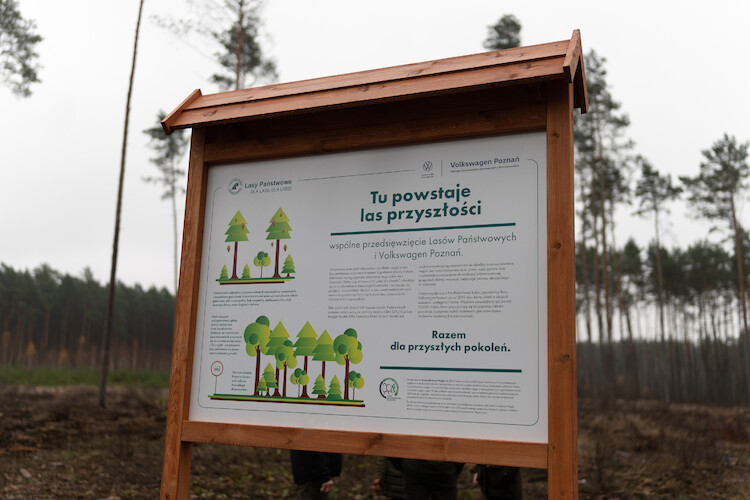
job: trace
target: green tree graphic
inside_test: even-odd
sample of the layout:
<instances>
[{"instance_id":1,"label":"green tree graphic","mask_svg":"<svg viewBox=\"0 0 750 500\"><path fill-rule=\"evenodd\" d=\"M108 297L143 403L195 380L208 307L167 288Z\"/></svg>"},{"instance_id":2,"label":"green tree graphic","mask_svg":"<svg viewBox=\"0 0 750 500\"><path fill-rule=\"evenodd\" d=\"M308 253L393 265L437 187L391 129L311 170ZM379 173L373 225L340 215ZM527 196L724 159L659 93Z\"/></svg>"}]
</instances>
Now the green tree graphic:
<instances>
[{"instance_id":1,"label":"green tree graphic","mask_svg":"<svg viewBox=\"0 0 750 500\"><path fill-rule=\"evenodd\" d=\"M313 361L322 361L322 366L321 375L325 381L325 363L328 361L336 361L336 354L333 347L333 341L325 329L319 337L317 341L317 344L313 351Z\"/></svg>"},{"instance_id":2,"label":"green tree graphic","mask_svg":"<svg viewBox=\"0 0 750 500\"><path fill-rule=\"evenodd\" d=\"M248 264L246 264L243 269L242 279L249 279L251 278L250 273L250 269Z\"/></svg>"},{"instance_id":3,"label":"green tree graphic","mask_svg":"<svg viewBox=\"0 0 750 500\"><path fill-rule=\"evenodd\" d=\"M354 390L357 389L361 389L364 385L364 379L360 373L355 371L350 371L348 378L348 386L352 388L352 399L355 399Z\"/></svg>"},{"instance_id":4,"label":"green tree graphic","mask_svg":"<svg viewBox=\"0 0 750 500\"><path fill-rule=\"evenodd\" d=\"M345 365L345 381L349 381L349 373L350 363L358 364L362 359L362 344L357 341L357 333L354 329L350 328L341 335L337 336L334 342L333 347L336 354L336 362L341 365ZM348 392L349 384L346 383L344 389L344 399L348 400Z\"/></svg>"},{"instance_id":5,"label":"green tree graphic","mask_svg":"<svg viewBox=\"0 0 750 500\"><path fill-rule=\"evenodd\" d=\"M227 280L228 278L228 270L225 264L222 268L220 275L220 280Z\"/></svg>"},{"instance_id":6,"label":"green tree graphic","mask_svg":"<svg viewBox=\"0 0 750 500\"><path fill-rule=\"evenodd\" d=\"M275 356L277 363L276 370L278 379L279 369L283 368L284 372L283 379L283 386L282 395L286 397L287 368L295 368L297 364L296 358L294 355L294 349L291 340L287 340L275 350Z\"/></svg>"},{"instance_id":7,"label":"green tree graphic","mask_svg":"<svg viewBox=\"0 0 750 500\"><path fill-rule=\"evenodd\" d=\"M275 244L276 248L274 278L279 278L279 251L280 253L279 243L281 239L291 239L291 234L290 233L291 229L288 218L284 213L280 207L270 221L270 224L266 231L268 233L267 240L276 240Z\"/></svg>"},{"instance_id":8,"label":"green tree graphic","mask_svg":"<svg viewBox=\"0 0 750 500\"><path fill-rule=\"evenodd\" d=\"M268 388L265 381L265 378L260 378L256 387L256 389L254 395L258 396L259 394L260 396L263 391L268 391Z\"/></svg>"},{"instance_id":9,"label":"green tree graphic","mask_svg":"<svg viewBox=\"0 0 750 500\"><path fill-rule=\"evenodd\" d=\"M237 254L238 242L243 241L247 241L247 235L249 231L246 227L246 222L239 209L235 215L229 223L229 227L225 234L227 235L226 242L234 242L233 274L231 279L238 279L236 271L237 261Z\"/></svg>"},{"instance_id":10,"label":"green tree graphic","mask_svg":"<svg viewBox=\"0 0 750 500\"><path fill-rule=\"evenodd\" d=\"M342 400L341 393L341 387L338 378L334 375L329 386L328 394L327 399L332 400Z\"/></svg>"},{"instance_id":11,"label":"green tree graphic","mask_svg":"<svg viewBox=\"0 0 750 500\"><path fill-rule=\"evenodd\" d=\"M269 340L267 346L267 350L264 354L276 357L276 351L289 339L289 335L283 324L280 321L272 331L271 331ZM276 376L277 381L280 381L279 376L279 371L280 367L277 363ZM277 386L274 396L280 396Z\"/></svg>"},{"instance_id":12,"label":"green tree graphic","mask_svg":"<svg viewBox=\"0 0 750 500\"><path fill-rule=\"evenodd\" d=\"M267 252L259 251L255 258L253 262L255 266L260 267L260 276L262 279L262 271L263 267L266 267L270 265L270 258Z\"/></svg>"},{"instance_id":13,"label":"green tree graphic","mask_svg":"<svg viewBox=\"0 0 750 500\"><path fill-rule=\"evenodd\" d=\"M247 326L243 336L246 343L246 351L249 356L256 357L255 386L257 388L259 379L260 371L261 354L267 354L267 347L270 337L269 319L265 316L259 316L254 323ZM257 389L255 395L258 395Z\"/></svg>"},{"instance_id":14,"label":"green tree graphic","mask_svg":"<svg viewBox=\"0 0 750 500\"><path fill-rule=\"evenodd\" d=\"M290 274L296 273L295 272L294 262L291 255L290 253L286 258L283 267L282 272L287 274L287 278L289 277L289 273Z\"/></svg>"},{"instance_id":15,"label":"green tree graphic","mask_svg":"<svg viewBox=\"0 0 750 500\"><path fill-rule=\"evenodd\" d=\"M298 397L309 397L308 395L300 396L300 386L307 388L306 387L309 382L309 377L305 370L301 368L296 368L290 377L290 382L295 385L298 385Z\"/></svg>"},{"instance_id":16,"label":"green tree graphic","mask_svg":"<svg viewBox=\"0 0 750 500\"><path fill-rule=\"evenodd\" d=\"M317 340L317 335L308 321L303 327L297 335L297 340L294 344L295 352L295 356L304 356L303 367L304 371L308 372L308 356L315 356L315 349L318 343ZM302 397L309 397L307 391L307 384L303 384Z\"/></svg>"},{"instance_id":17,"label":"green tree graphic","mask_svg":"<svg viewBox=\"0 0 750 500\"><path fill-rule=\"evenodd\" d=\"M278 387L277 380L274 374L274 370L270 362L265 369L263 373L263 378L267 387L269 395L270 397L270 388L276 389L274 396L278 396Z\"/></svg>"},{"instance_id":18,"label":"green tree graphic","mask_svg":"<svg viewBox=\"0 0 750 500\"><path fill-rule=\"evenodd\" d=\"M325 385L325 381L322 375L319 374L316 378L313 388L312 392L314 395L318 395L318 399L324 399L327 393Z\"/></svg>"}]
</instances>

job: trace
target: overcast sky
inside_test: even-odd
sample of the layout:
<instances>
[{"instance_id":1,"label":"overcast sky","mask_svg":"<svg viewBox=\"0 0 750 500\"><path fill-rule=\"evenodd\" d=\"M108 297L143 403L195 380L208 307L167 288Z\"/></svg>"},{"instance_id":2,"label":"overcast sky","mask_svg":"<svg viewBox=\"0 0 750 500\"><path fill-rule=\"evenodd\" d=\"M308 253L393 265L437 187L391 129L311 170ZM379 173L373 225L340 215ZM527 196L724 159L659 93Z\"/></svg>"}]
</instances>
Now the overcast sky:
<instances>
[{"instance_id":1,"label":"overcast sky","mask_svg":"<svg viewBox=\"0 0 750 500\"><path fill-rule=\"evenodd\" d=\"M387 0L376 2L352 0L268 0L263 14L266 51L277 61L280 83L481 52L488 26L508 12L517 16L522 24L523 46L568 39L574 29L581 29L584 51L593 49L608 60L610 90L632 119L628 134L636 143L636 151L649 159L660 171L676 176L697 174L702 151L727 132L743 141L750 140L750 107L747 21L750 17L750 1L558 1L503 2L499 1ZM66 0L19 0L23 16L34 19L44 40L39 47L42 83L34 87L32 98L19 99L0 86L0 261L17 269L32 269L45 261L58 270L78 276L87 265L101 283L108 281L114 225L115 204L126 95L138 1ZM186 43L149 20L156 14L178 16L186 10L182 0L146 0L135 80L127 158L118 277L124 283L172 287L170 206L160 199L160 187L143 183L142 177L155 174L143 130L153 125L159 108L169 112L197 87L205 94L218 91L207 81L216 68L210 59L215 47L195 41ZM667 245L686 245L703 237L708 225L690 220L694 217L675 204L671 225L661 239ZM622 235L632 233L642 245L651 239L651 224L621 211L618 218Z\"/></svg>"}]
</instances>

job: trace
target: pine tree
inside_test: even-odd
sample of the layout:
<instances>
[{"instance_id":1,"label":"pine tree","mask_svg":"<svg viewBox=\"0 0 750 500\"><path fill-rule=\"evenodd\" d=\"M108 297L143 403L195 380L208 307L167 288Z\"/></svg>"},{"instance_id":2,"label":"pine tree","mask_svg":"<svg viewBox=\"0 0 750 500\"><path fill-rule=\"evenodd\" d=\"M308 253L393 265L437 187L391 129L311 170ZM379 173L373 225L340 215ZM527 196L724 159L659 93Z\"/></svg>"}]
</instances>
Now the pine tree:
<instances>
[{"instance_id":1,"label":"pine tree","mask_svg":"<svg viewBox=\"0 0 750 500\"><path fill-rule=\"evenodd\" d=\"M341 388L340 383L338 378L334 375L329 386L327 400L342 400L341 393Z\"/></svg>"},{"instance_id":2,"label":"pine tree","mask_svg":"<svg viewBox=\"0 0 750 500\"><path fill-rule=\"evenodd\" d=\"M313 360L322 362L322 368L321 375L325 380L325 363L328 361L336 361L336 354L333 347L333 341L325 329L318 338L316 346L313 351L314 355Z\"/></svg>"},{"instance_id":3,"label":"pine tree","mask_svg":"<svg viewBox=\"0 0 750 500\"><path fill-rule=\"evenodd\" d=\"M325 385L325 381L322 375L317 375L316 379L313 387L312 394L317 395L319 399L324 399L327 393Z\"/></svg>"},{"instance_id":4,"label":"pine tree","mask_svg":"<svg viewBox=\"0 0 750 500\"><path fill-rule=\"evenodd\" d=\"M289 278L289 274L297 273L296 272L293 259L290 253L286 258L283 267L282 272L287 274L286 278Z\"/></svg>"},{"instance_id":5,"label":"pine tree","mask_svg":"<svg viewBox=\"0 0 750 500\"><path fill-rule=\"evenodd\" d=\"M37 62L38 55L36 51L36 45L42 41L42 37L36 33L36 27L35 23L22 17L16 0L0 0L0 83L9 87L14 94L21 97L27 97L31 95L30 85L40 81L38 76L39 66Z\"/></svg>"},{"instance_id":6,"label":"pine tree","mask_svg":"<svg viewBox=\"0 0 750 500\"><path fill-rule=\"evenodd\" d=\"M297 340L294 345L295 351L295 356L304 356L303 367L304 371L308 372L308 356L315 356L315 349L318 345L316 333L308 321L303 327L297 335ZM303 388L302 397L309 397L307 391L307 385L303 383Z\"/></svg>"},{"instance_id":7,"label":"pine tree","mask_svg":"<svg viewBox=\"0 0 750 500\"><path fill-rule=\"evenodd\" d=\"M233 274L231 279L238 279L236 270L237 266L237 258L238 242L243 241L248 241L247 235L249 231L246 226L246 222L240 211L238 210L235 215L229 223L229 227L225 233L227 236L225 242L234 242Z\"/></svg>"},{"instance_id":8,"label":"pine tree","mask_svg":"<svg viewBox=\"0 0 750 500\"><path fill-rule=\"evenodd\" d=\"M270 221L270 226L265 230L268 233L267 240L275 240L276 253L275 258L275 268L273 277L276 278L280 277L279 270L279 260L280 246L279 244L281 239L291 239L291 228L289 224L289 218L284 213L280 207Z\"/></svg>"},{"instance_id":9,"label":"pine tree","mask_svg":"<svg viewBox=\"0 0 750 500\"><path fill-rule=\"evenodd\" d=\"M513 14L505 14L496 23L488 28L489 33L483 45L487 50L498 50L510 48L519 47L521 43L520 33L521 29L520 21Z\"/></svg>"},{"instance_id":10,"label":"pine tree","mask_svg":"<svg viewBox=\"0 0 750 500\"><path fill-rule=\"evenodd\" d=\"M180 183L186 172L178 167L180 160L184 156L189 140L185 130L177 130L168 135L164 131L161 122L167 114L163 111L158 112L156 125L143 131L150 139L149 146L157 155L149 159L158 169L160 175L153 177L143 177L144 182L158 184L164 186L164 191L162 195L162 200L170 200L171 205L173 232L173 261L174 289L176 294L178 283L178 247L177 198L178 194L183 194L185 190Z\"/></svg>"}]
</instances>

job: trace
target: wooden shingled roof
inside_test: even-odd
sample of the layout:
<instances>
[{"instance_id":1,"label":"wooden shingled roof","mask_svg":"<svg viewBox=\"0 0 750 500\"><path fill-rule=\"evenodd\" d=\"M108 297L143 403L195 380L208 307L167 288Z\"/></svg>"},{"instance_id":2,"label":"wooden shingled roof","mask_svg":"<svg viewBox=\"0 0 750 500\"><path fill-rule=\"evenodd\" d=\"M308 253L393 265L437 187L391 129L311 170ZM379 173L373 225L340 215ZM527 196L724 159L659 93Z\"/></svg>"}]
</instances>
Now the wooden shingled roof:
<instances>
[{"instance_id":1,"label":"wooden shingled roof","mask_svg":"<svg viewBox=\"0 0 750 500\"><path fill-rule=\"evenodd\" d=\"M577 29L569 40L502 50L347 74L206 95L196 89L161 122L167 134L177 129L212 126L292 113L310 112L341 107L365 106L381 102L414 98L422 96L503 85L521 85L534 82L562 79L574 85L574 106L585 113L588 106L580 33Z\"/></svg>"}]
</instances>

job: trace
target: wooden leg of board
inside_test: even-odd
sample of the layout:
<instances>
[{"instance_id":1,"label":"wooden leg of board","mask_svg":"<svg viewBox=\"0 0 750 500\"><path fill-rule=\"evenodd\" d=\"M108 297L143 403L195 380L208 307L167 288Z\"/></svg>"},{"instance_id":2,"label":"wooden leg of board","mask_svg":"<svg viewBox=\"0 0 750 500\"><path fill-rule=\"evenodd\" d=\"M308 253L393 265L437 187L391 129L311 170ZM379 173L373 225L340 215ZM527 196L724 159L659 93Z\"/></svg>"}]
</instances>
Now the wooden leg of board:
<instances>
[{"instance_id":1,"label":"wooden leg of board","mask_svg":"<svg viewBox=\"0 0 750 500\"><path fill-rule=\"evenodd\" d=\"M192 442L184 442L182 433L183 423L189 416L190 388L192 372L194 341L194 328L197 311L197 300L200 270L200 259L202 247L207 171L204 163L205 145L205 130L193 130L191 146L186 205L180 273L180 281L177 294L175 323L164 457L161 487L161 500L187 500L189 491Z\"/></svg>"},{"instance_id":2,"label":"wooden leg of board","mask_svg":"<svg viewBox=\"0 0 750 500\"><path fill-rule=\"evenodd\" d=\"M574 272L574 250L573 115L573 89L571 84L561 82L548 85L547 135L548 271L548 370L549 420L548 469L548 499L574 499L578 497L577 482L577 419Z\"/></svg>"}]
</instances>

